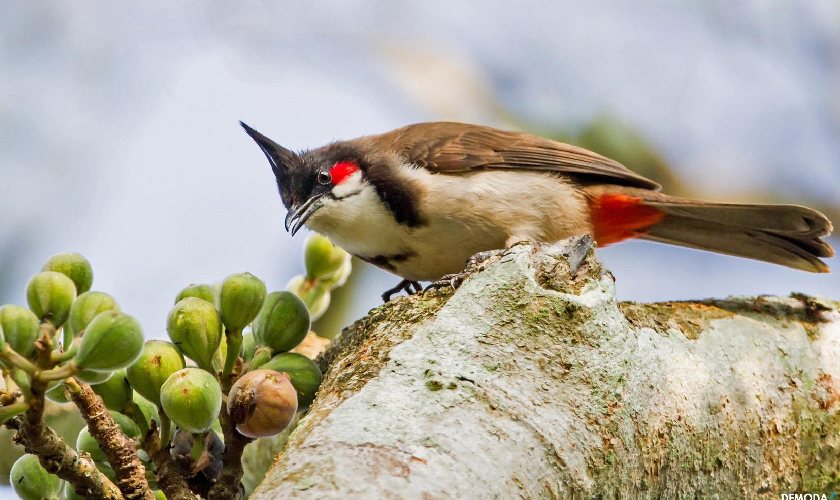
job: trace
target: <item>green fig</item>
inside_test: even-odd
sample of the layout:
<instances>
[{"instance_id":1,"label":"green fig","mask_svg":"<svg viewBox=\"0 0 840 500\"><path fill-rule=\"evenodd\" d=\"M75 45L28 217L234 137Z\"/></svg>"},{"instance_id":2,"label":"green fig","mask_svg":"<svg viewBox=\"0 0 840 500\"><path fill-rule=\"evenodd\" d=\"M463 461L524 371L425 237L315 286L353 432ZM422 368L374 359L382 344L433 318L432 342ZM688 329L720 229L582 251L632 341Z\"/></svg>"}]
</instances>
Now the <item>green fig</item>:
<instances>
[{"instance_id":1,"label":"green fig","mask_svg":"<svg viewBox=\"0 0 840 500\"><path fill-rule=\"evenodd\" d=\"M283 291L271 293L267 296L263 307L253 324L255 339L258 344L266 346L276 353L290 350L300 343L309 331L310 323L309 314L305 304L297 296L290 292Z\"/></svg>"},{"instance_id":2,"label":"green fig","mask_svg":"<svg viewBox=\"0 0 840 500\"><path fill-rule=\"evenodd\" d=\"M213 286L206 284L191 284L180 291L176 298L175 302L176 304L185 298L189 297L193 297L201 299L213 304L216 302L216 291Z\"/></svg>"},{"instance_id":3,"label":"green fig","mask_svg":"<svg viewBox=\"0 0 840 500\"><path fill-rule=\"evenodd\" d=\"M74 302L70 309L68 321L65 327L70 329L75 336L83 332L88 325L99 313L107 311L119 311L119 307L115 299L111 296L103 292L93 291L89 291L79 295Z\"/></svg>"},{"instance_id":4,"label":"green fig","mask_svg":"<svg viewBox=\"0 0 840 500\"><path fill-rule=\"evenodd\" d=\"M212 370L212 359L221 342L222 334L221 320L214 306L208 302L194 297L187 297L178 302L170 312L167 322L167 332L173 343L188 357L195 361L198 366L207 370Z\"/></svg>"},{"instance_id":5,"label":"green fig","mask_svg":"<svg viewBox=\"0 0 840 500\"><path fill-rule=\"evenodd\" d=\"M151 426L151 422L156 421L160 425L160 419L158 406L155 403L151 402L135 391L133 395L132 402L128 406L134 410L136 410L133 414L135 421L139 422L142 418L141 426L147 429ZM125 412L130 412L127 408Z\"/></svg>"},{"instance_id":6,"label":"green fig","mask_svg":"<svg viewBox=\"0 0 840 500\"><path fill-rule=\"evenodd\" d=\"M51 271L45 271L35 275L27 285L26 293L29 306L36 316L42 320L48 320L57 327L62 325L67 319L71 305L76 297L76 290L73 281L62 273Z\"/></svg>"},{"instance_id":7,"label":"green fig","mask_svg":"<svg viewBox=\"0 0 840 500\"><path fill-rule=\"evenodd\" d=\"M37 339L40 332L38 319L32 311L21 306L13 305L5 305L0 308L0 326L2 329L5 341L9 344L12 349L22 356L27 357L34 353L35 347L34 343Z\"/></svg>"},{"instance_id":8,"label":"green fig","mask_svg":"<svg viewBox=\"0 0 840 500\"><path fill-rule=\"evenodd\" d=\"M61 404L69 401L65 394L64 388L64 384L61 380L57 382L54 382L52 386L48 388L45 394L46 398L53 402Z\"/></svg>"},{"instance_id":9,"label":"green fig","mask_svg":"<svg viewBox=\"0 0 840 500\"><path fill-rule=\"evenodd\" d=\"M60 253L49 258L43 267L41 271L53 271L61 273L65 275L72 280L76 288L77 294L82 294L90 289L93 281L93 273L92 268L88 260L78 253Z\"/></svg>"},{"instance_id":10,"label":"green fig","mask_svg":"<svg viewBox=\"0 0 840 500\"><path fill-rule=\"evenodd\" d=\"M140 355L133 364L128 367L126 374L131 387L153 403L160 405L160 388L172 373L185 368L185 361L181 353L173 343L159 340L148 340L144 345Z\"/></svg>"},{"instance_id":11,"label":"green fig","mask_svg":"<svg viewBox=\"0 0 840 500\"><path fill-rule=\"evenodd\" d=\"M109 379L112 375L112 371L97 371L86 369L81 371L75 376L80 380L88 384L93 384L93 385L102 383Z\"/></svg>"},{"instance_id":12,"label":"green fig","mask_svg":"<svg viewBox=\"0 0 840 500\"><path fill-rule=\"evenodd\" d=\"M285 429L294 418L297 407L297 394L287 374L271 370L259 369L244 374L234 384L228 396L227 409L239 433L247 437L256 438L275 435Z\"/></svg>"},{"instance_id":13,"label":"green fig","mask_svg":"<svg viewBox=\"0 0 840 500\"><path fill-rule=\"evenodd\" d=\"M219 305L222 321L227 329L233 331L239 331L252 322L259 312L265 299L266 293L266 286L260 279L248 273L229 275L221 285L219 297Z\"/></svg>"},{"instance_id":14,"label":"green fig","mask_svg":"<svg viewBox=\"0 0 840 500\"><path fill-rule=\"evenodd\" d=\"M262 369L268 369L286 373L289 375L292 384L297 392L297 399L299 408L305 408L309 406L314 399L322 379L322 374L317 364L302 354L288 352L276 355L266 363L261 366Z\"/></svg>"},{"instance_id":15,"label":"green fig","mask_svg":"<svg viewBox=\"0 0 840 500\"><path fill-rule=\"evenodd\" d=\"M140 353L143 343L143 336L139 323L133 317L114 311L107 311L99 314L92 320L86 328L74 360L75 364L80 368L98 371L111 371L125 367L132 363Z\"/></svg>"},{"instance_id":16,"label":"green fig","mask_svg":"<svg viewBox=\"0 0 840 500\"><path fill-rule=\"evenodd\" d=\"M10 473L10 482L18 496L24 500L57 499L60 492L61 486L61 480L56 476L46 471L41 465L37 456L30 454L24 454L12 465Z\"/></svg>"},{"instance_id":17,"label":"green fig","mask_svg":"<svg viewBox=\"0 0 840 500\"><path fill-rule=\"evenodd\" d=\"M352 271L352 259L349 253L346 257L344 262L338 270L331 274L320 278L320 283L330 289L339 287L345 284Z\"/></svg>"},{"instance_id":18,"label":"green fig","mask_svg":"<svg viewBox=\"0 0 840 500\"><path fill-rule=\"evenodd\" d=\"M74 487L72 483L65 481L62 488L61 497L62 500L85 500L84 496L80 495L76 492Z\"/></svg>"},{"instance_id":19,"label":"green fig","mask_svg":"<svg viewBox=\"0 0 840 500\"><path fill-rule=\"evenodd\" d=\"M254 354L256 347L255 338L252 333L245 333L242 337L242 342L240 354L245 361L251 360Z\"/></svg>"},{"instance_id":20,"label":"green fig","mask_svg":"<svg viewBox=\"0 0 840 500\"><path fill-rule=\"evenodd\" d=\"M108 409L114 411L122 411L128 403L132 400L133 392L126 375L126 370L116 370L107 380L91 386L92 390L101 398Z\"/></svg>"},{"instance_id":21,"label":"green fig","mask_svg":"<svg viewBox=\"0 0 840 500\"><path fill-rule=\"evenodd\" d=\"M222 402L222 394L220 386L212 374L198 368L185 368L172 374L161 387L161 406L166 415L179 427L191 433L198 433L206 431L218 417Z\"/></svg>"},{"instance_id":22,"label":"green fig","mask_svg":"<svg viewBox=\"0 0 840 500\"><path fill-rule=\"evenodd\" d=\"M318 279L328 276L339 270L349 256L347 252L340 248L335 246L328 238L317 233L311 233L304 242L304 260L307 277Z\"/></svg>"},{"instance_id":23,"label":"green fig","mask_svg":"<svg viewBox=\"0 0 840 500\"><path fill-rule=\"evenodd\" d=\"M308 309L311 321L315 321L321 317L326 311L330 303L330 291L329 287L324 285L316 280L314 281L307 278L302 275L299 275L292 278L287 284L285 288L300 298L304 303Z\"/></svg>"}]
</instances>

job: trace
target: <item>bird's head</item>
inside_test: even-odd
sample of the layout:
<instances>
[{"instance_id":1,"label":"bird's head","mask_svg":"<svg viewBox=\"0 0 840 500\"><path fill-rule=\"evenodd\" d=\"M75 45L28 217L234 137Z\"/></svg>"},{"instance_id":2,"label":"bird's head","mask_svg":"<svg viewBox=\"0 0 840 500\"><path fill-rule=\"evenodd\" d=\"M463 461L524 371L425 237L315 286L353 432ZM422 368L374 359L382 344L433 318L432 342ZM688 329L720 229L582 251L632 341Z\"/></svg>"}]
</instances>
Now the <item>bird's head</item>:
<instances>
[{"instance_id":1,"label":"bird's head","mask_svg":"<svg viewBox=\"0 0 840 500\"><path fill-rule=\"evenodd\" d=\"M317 212L327 205L334 206L338 205L344 200L362 191L365 186L364 176L365 162L361 155L351 147L338 143L302 153L296 153L281 146L245 124L241 123L246 132L256 142L268 159L273 171L282 200L288 211L285 221L285 228L293 235Z\"/></svg>"}]
</instances>

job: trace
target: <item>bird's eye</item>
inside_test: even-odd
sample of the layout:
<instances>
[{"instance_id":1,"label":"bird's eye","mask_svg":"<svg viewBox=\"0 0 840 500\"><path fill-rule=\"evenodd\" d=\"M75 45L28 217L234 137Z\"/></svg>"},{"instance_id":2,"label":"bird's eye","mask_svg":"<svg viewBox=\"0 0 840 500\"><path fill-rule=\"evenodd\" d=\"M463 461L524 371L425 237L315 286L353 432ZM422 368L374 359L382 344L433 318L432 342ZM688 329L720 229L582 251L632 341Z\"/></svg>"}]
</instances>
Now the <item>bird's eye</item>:
<instances>
[{"instance_id":1,"label":"bird's eye","mask_svg":"<svg viewBox=\"0 0 840 500\"><path fill-rule=\"evenodd\" d=\"M318 172L317 179L318 182L323 185L327 185L331 183L332 179L331 175L328 171L322 170Z\"/></svg>"}]
</instances>

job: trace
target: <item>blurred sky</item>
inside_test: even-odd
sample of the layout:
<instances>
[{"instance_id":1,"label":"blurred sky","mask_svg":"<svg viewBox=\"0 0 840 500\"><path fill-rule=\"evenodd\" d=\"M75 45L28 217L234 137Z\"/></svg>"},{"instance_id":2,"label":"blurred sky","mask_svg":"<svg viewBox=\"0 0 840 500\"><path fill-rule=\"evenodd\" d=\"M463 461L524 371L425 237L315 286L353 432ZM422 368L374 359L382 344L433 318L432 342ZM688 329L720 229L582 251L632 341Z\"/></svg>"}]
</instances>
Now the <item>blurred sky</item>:
<instances>
[{"instance_id":1,"label":"blurred sky","mask_svg":"<svg viewBox=\"0 0 840 500\"><path fill-rule=\"evenodd\" d=\"M805 201L837 206L840 169L840 1L789 2L692 0L683 2L602 0L582 2L439 1L245 2L150 1L123 3L63 0L51 2L3 2L0 6L0 297L0 302L24 303L24 284L51 253L78 250L94 264L95 288L114 294L125 311L140 317L149 337L164 336L165 317L178 290L187 283L216 281L233 272L251 271L276 290L301 269L299 249L303 236L290 239L283 229L284 212L265 158L237 125L240 118L291 149L319 146L330 140L380 132L413 122L446 119L509 127L527 124L575 128L607 113L633 127L657 148L689 186L712 199L735 200L743 193L770 193L778 201ZM616 275L621 299L656 300L799 291L840 297L840 275L813 275L766 264L634 241L600 253ZM397 278L379 271L366 274L353 314L360 317Z\"/></svg>"}]
</instances>

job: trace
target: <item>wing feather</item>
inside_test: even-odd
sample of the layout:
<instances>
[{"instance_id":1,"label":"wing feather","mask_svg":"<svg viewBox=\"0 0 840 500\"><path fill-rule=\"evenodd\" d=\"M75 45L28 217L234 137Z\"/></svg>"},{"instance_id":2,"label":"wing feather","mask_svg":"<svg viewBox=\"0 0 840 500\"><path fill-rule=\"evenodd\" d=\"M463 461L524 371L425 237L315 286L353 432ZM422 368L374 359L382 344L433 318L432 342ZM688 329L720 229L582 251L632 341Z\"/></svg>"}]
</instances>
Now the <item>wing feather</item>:
<instances>
[{"instance_id":1,"label":"wing feather","mask_svg":"<svg viewBox=\"0 0 840 500\"><path fill-rule=\"evenodd\" d=\"M396 148L407 160L421 167L440 173L456 173L485 168L504 168L551 171L571 175L583 181L606 182L658 191L661 185L628 169L618 162L582 148L524 133L503 131L489 127L449 122L433 122L412 125L370 138L384 149Z\"/></svg>"}]
</instances>

